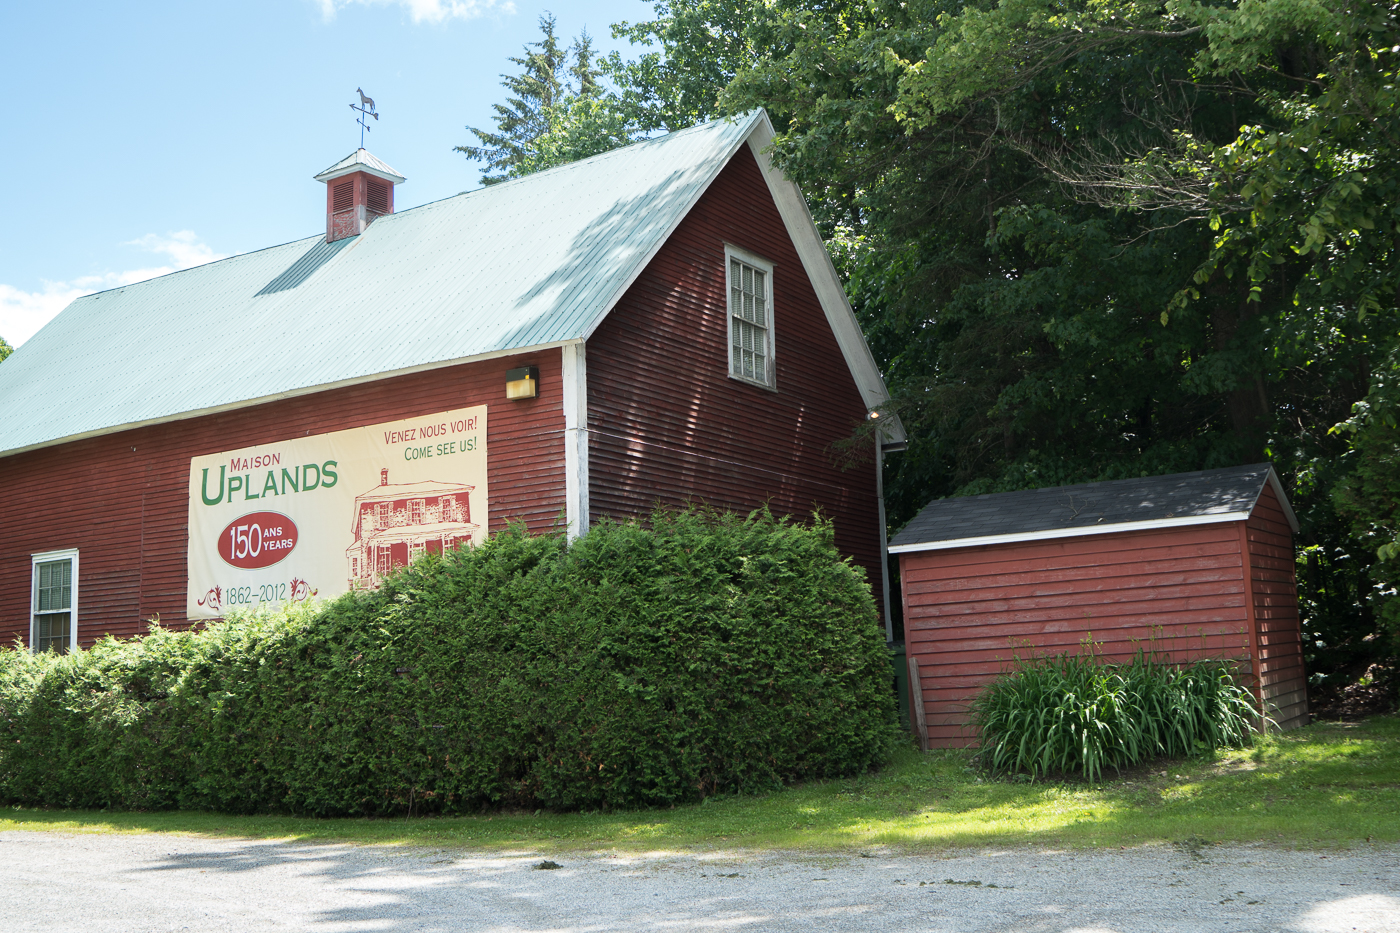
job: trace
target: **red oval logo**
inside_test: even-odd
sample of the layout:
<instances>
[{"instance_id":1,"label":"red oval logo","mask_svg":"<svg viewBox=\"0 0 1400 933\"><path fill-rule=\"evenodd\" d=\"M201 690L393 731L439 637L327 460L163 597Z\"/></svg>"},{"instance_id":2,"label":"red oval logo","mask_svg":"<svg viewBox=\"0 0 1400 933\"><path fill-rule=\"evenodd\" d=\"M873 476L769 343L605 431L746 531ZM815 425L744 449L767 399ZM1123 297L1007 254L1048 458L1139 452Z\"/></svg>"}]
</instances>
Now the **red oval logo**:
<instances>
[{"instance_id":1,"label":"red oval logo","mask_svg":"<svg viewBox=\"0 0 1400 933\"><path fill-rule=\"evenodd\" d=\"M298 530L290 518L279 513L265 511L247 514L231 522L219 537L218 550L223 560L232 566L243 569L257 569L274 565L291 553L298 540Z\"/></svg>"}]
</instances>

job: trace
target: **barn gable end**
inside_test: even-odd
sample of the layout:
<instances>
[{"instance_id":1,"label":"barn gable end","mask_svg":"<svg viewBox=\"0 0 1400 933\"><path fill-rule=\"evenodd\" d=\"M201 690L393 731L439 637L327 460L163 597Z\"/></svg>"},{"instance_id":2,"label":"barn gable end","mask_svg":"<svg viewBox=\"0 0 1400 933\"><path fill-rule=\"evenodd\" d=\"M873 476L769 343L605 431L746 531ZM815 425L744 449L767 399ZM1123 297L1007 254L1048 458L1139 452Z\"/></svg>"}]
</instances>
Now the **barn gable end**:
<instances>
[{"instance_id":1,"label":"barn gable end","mask_svg":"<svg viewBox=\"0 0 1400 933\"><path fill-rule=\"evenodd\" d=\"M804 517L819 509L834 521L837 547L864 566L879 603L882 593L878 503L873 461L843 472L828 450L833 441L850 436L868 412L819 299L752 151L742 146L587 342L590 515L623 518L645 514L654 506L696 501L744 513L766 505L775 513ZM730 378L725 244L772 263L776 375L772 389Z\"/></svg>"}]
</instances>

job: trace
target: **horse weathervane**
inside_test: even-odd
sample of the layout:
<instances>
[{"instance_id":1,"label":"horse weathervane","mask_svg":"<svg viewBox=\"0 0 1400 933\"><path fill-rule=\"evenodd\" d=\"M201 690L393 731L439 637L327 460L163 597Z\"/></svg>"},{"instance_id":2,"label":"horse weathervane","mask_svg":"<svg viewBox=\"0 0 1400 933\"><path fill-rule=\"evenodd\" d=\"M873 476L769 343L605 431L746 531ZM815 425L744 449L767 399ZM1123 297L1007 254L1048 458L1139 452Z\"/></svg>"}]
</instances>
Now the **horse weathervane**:
<instances>
[{"instance_id":1,"label":"horse weathervane","mask_svg":"<svg viewBox=\"0 0 1400 933\"><path fill-rule=\"evenodd\" d=\"M361 114L356 121L361 127L361 139L360 148L364 148L364 134L372 128L365 123L365 116L373 117L377 121L379 116L375 109L375 101L365 94L362 89L357 88L360 100L360 105L350 104L351 109Z\"/></svg>"}]
</instances>

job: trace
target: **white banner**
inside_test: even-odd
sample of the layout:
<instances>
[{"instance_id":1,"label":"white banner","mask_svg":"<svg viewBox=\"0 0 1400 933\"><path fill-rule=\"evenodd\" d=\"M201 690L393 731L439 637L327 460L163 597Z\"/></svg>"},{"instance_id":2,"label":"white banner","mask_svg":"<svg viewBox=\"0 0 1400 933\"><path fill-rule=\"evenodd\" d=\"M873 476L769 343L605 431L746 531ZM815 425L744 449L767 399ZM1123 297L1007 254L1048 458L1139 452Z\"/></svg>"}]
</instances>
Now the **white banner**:
<instances>
[{"instance_id":1,"label":"white banner","mask_svg":"<svg viewBox=\"0 0 1400 933\"><path fill-rule=\"evenodd\" d=\"M192 458L190 472L187 616L191 619L221 618L229 609L337 596L351 589L375 589L384 575L421 555L484 540L488 524L486 405Z\"/></svg>"}]
</instances>

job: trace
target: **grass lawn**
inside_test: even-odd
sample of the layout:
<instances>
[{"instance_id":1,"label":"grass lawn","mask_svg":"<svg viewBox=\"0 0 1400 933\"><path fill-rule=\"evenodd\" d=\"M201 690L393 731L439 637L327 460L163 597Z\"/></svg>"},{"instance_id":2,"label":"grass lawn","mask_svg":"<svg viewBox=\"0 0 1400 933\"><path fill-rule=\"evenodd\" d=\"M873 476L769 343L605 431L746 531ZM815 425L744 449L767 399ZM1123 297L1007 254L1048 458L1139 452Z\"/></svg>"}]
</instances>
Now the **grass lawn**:
<instances>
[{"instance_id":1,"label":"grass lawn","mask_svg":"<svg viewBox=\"0 0 1400 933\"><path fill-rule=\"evenodd\" d=\"M381 819L315 819L277 816L231 816L202 812L142 813L21 809L0 810L0 830L103 832L175 832L244 837L484 848L660 850L705 847L853 852L879 847L908 851L938 847L1029 844L1079 847L1132 845L1156 842L1261 842L1308 847L1400 841L1400 716L1390 715L1355 724L1320 723L1245 750L1223 752L1207 758L1166 762L1098 784L991 782L969 767L967 752L903 753L881 772L796 787L761 797L715 798L703 804L664 810L585 814L496 814L488 816Z\"/></svg>"}]
</instances>

